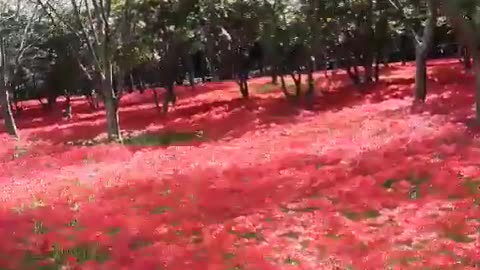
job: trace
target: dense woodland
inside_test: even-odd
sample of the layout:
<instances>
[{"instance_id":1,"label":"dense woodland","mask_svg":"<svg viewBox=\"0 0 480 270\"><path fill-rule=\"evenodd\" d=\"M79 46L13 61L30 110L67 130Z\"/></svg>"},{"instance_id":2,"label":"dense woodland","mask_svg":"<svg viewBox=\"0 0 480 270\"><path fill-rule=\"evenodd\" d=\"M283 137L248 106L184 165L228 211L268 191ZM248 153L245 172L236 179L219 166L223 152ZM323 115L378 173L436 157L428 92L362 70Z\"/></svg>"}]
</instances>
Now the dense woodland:
<instances>
[{"instance_id":1,"label":"dense woodland","mask_svg":"<svg viewBox=\"0 0 480 270\"><path fill-rule=\"evenodd\" d=\"M253 76L271 76L272 83L280 85L287 99L308 106L314 94L313 73L320 70L344 69L361 92L365 85L377 83L383 67L394 61L416 61L416 70L414 96L420 102L427 98L427 59L437 57L458 57L467 69L472 69L477 77L476 91L477 117L480 117L480 65L478 59L480 16L480 3L475 0L276 0L175 0L171 1L103 0L9 0L0 2L0 43L1 53L0 100L6 128L9 134L17 136L14 117L22 112L19 100L37 99L47 112L55 107L57 99L62 96L66 97L65 117L71 117L70 97L83 95L96 110L101 101L106 112L108 137L112 141L121 141L117 104L124 94L133 91L154 91L154 101L164 114L176 101L175 86L179 84L191 85L193 92L198 81L237 80L241 96L249 98L248 80ZM295 81L295 91L289 91L284 83L287 76ZM157 91L165 91L163 105L158 99Z\"/></svg>"}]
</instances>

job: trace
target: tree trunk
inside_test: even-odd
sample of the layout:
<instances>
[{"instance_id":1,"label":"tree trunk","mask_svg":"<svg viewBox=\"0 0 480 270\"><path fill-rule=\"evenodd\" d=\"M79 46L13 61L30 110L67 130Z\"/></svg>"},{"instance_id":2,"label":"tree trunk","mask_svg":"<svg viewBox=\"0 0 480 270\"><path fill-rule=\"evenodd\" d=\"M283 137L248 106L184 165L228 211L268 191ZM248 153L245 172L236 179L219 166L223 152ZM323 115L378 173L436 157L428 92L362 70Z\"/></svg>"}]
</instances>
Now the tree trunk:
<instances>
[{"instance_id":1,"label":"tree trunk","mask_svg":"<svg viewBox=\"0 0 480 270\"><path fill-rule=\"evenodd\" d=\"M243 98L247 99L249 98L248 79L248 75L249 77L248 71L242 70L238 73L238 83L240 87L240 91L242 95Z\"/></svg>"},{"instance_id":2,"label":"tree trunk","mask_svg":"<svg viewBox=\"0 0 480 270\"><path fill-rule=\"evenodd\" d=\"M273 85L277 85L278 83L278 73L277 68L276 66L272 66L271 69L271 78L272 78L271 82Z\"/></svg>"},{"instance_id":3,"label":"tree trunk","mask_svg":"<svg viewBox=\"0 0 480 270\"><path fill-rule=\"evenodd\" d=\"M355 86L360 85L360 79L358 73L358 69L355 64L355 66L353 66L353 70L352 72L352 67L350 62L348 59L346 62L346 69L347 73Z\"/></svg>"},{"instance_id":4,"label":"tree trunk","mask_svg":"<svg viewBox=\"0 0 480 270\"><path fill-rule=\"evenodd\" d=\"M416 53L416 63L415 86L415 99L418 101L424 102L426 98L427 92L427 69L426 65L428 54L431 48L433 41L433 37L437 19L437 13L436 6L433 0L427 0L428 4L429 12L427 21L421 39L417 36L415 37Z\"/></svg>"},{"instance_id":5,"label":"tree trunk","mask_svg":"<svg viewBox=\"0 0 480 270\"><path fill-rule=\"evenodd\" d=\"M64 113L64 117L67 119L71 119L72 117L72 112L71 99L69 93L66 93L65 95L66 101L66 105Z\"/></svg>"},{"instance_id":6,"label":"tree trunk","mask_svg":"<svg viewBox=\"0 0 480 270\"><path fill-rule=\"evenodd\" d=\"M169 108L169 104L175 105L176 101L176 95L175 95L173 86L173 82L166 87L166 93L164 98L163 105L162 109L163 113L167 113Z\"/></svg>"},{"instance_id":7,"label":"tree trunk","mask_svg":"<svg viewBox=\"0 0 480 270\"><path fill-rule=\"evenodd\" d=\"M474 67L475 81L475 95L476 113L476 120L480 122L480 63L479 54L476 52L473 53L474 59Z\"/></svg>"},{"instance_id":8,"label":"tree trunk","mask_svg":"<svg viewBox=\"0 0 480 270\"><path fill-rule=\"evenodd\" d=\"M240 78L238 83L240 88L240 93L241 91L242 96L244 99L248 99L249 98L249 94L248 83L246 79Z\"/></svg>"},{"instance_id":9,"label":"tree trunk","mask_svg":"<svg viewBox=\"0 0 480 270\"><path fill-rule=\"evenodd\" d=\"M416 53L416 59L415 82L415 99L418 101L424 102L426 98L427 92L427 72L426 61L427 61L421 48L417 46Z\"/></svg>"},{"instance_id":10,"label":"tree trunk","mask_svg":"<svg viewBox=\"0 0 480 270\"><path fill-rule=\"evenodd\" d=\"M118 107L116 103L117 102L115 94L112 85L112 66L110 62L105 65L105 74L102 74L102 90L104 99L104 103L106 114L108 141L117 141L121 142L122 140L119 123Z\"/></svg>"},{"instance_id":11,"label":"tree trunk","mask_svg":"<svg viewBox=\"0 0 480 270\"><path fill-rule=\"evenodd\" d=\"M244 86L243 86L245 94L244 92L243 97L246 99L250 98L249 97L249 92L248 81L246 80L244 80Z\"/></svg>"},{"instance_id":12,"label":"tree trunk","mask_svg":"<svg viewBox=\"0 0 480 270\"><path fill-rule=\"evenodd\" d=\"M466 70L470 70L472 67L472 61L470 51L468 48L469 47L464 47L462 51L463 51L463 60L464 66Z\"/></svg>"},{"instance_id":13,"label":"tree trunk","mask_svg":"<svg viewBox=\"0 0 480 270\"><path fill-rule=\"evenodd\" d=\"M1 67L0 74L0 104L2 108L2 113L4 121L5 128L7 133L12 136L18 138L18 134L16 126L11 109L9 99L9 97L7 71L6 51L5 44L3 37L0 37L0 61L1 59L0 66Z\"/></svg>"},{"instance_id":14,"label":"tree trunk","mask_svg":"<svg viewBox=\"0 0 480 270\"><path fill-rule=\"evenodd\" d=\"M372 82L373 81L372 79L374 74L373 71L373 65L374 59L373 54L371 51L371 49L366 49L364 56L365 59L361 59L363 60L363 63L364 73L363 80L360 82L368 84Z\"/></svg>"},{"instance_id":15,"label":"tree trunk","mask_svg":"<svg viewBox=\"0 0 480 270\"><path fill-rule=\"evenodd\" d=\"M283 74L279 74L280 79L281 83L281 89L286 98L289 99L291 98L291 96L286 86L285 80Z\"/></svg>"},{"instance_id":16,"label":"tree trunk","mask_svg":"<svg viewBox=\"0 0 480 270\"><path fill-rule=\"evenodd\" d=\"M311 106L313 99L315 88L314 90L315 84L313 75L315 67L315 59L312 55L310 58L309 65L308 80L308 87L307 91L305 95L306 101L308 106Z\"/></svg>"},{"instance_id":17,"label":"tree trunk","mask_svg":"<svg viewBox=\"0 0 480 270\"><path fill-rule=\"evenodd\" d=\"M157 109L161 108L160 107L158 96L157 89L154 87L152 87L152 89L154 101L155 104Z\"/></svg>"},{"instance_id":18,"label":"tree trunk","mask_svg":"<svg viewBox=\"0 0 480 270\"><path fill-rule=\"evenodd\" d=\"M301 95L302 86L301 85L301 74L302 73L298 72L298 78L296 77L294 73L291 73L292 80L294 81L295 89L295 93L296 97L300 97Z\"/></svg>"},{"instance_id":19,"label":"tree trunk","mask_svg":"<svg viewBox=\"0 0 480 270\"><path fill-rule=\"evenodd\" d=\"M2 114L4 121L5 128L7 133L8 134L14 137L18 138L18 134L16 126L11 109L9 105L9 95L7 89L7 88L3 82L2 89L0 89L0 104L2 108Z\"/></svg>"},{"instance_id":20,"label":"tree trunk","mask_svg":"<svg viewBox=\"0 0 480 270\"><path fill-rule=\"evenodd\" d=\"M380 57L381 57L380 53L377 53L377 56L375 60L375 82L378 82L379 81L380 71Z\"/></svg>"},{"instance_id":21,"label":"tree trunk","mask_svg":"<svg viewBox=\"0 0 480 270\"><path fill-rule=\"evenodd\" d=\"M374 50L375 48L373 43L374 43L375 38L373 26L373 0L368 0L368 10L366 16L365 28L366 32L366 37L365 41L367 46L364 46L364 55L363 53L364 59L364 83L371 83L373 78Z\"/></svg>"},{"instance_id":22,"label":"tree trunk","mask_svg":"<svg viewBox=\"0 0 480 270\"><path fill-rule=\"evenodd\" d=\"M193 88L191 89L195 89L194 67L192 59L192 57L190 54L186 56L186 61L185 59L187 70L188 75L188 79L190 86Z\"/></svg>"}]
</instances>

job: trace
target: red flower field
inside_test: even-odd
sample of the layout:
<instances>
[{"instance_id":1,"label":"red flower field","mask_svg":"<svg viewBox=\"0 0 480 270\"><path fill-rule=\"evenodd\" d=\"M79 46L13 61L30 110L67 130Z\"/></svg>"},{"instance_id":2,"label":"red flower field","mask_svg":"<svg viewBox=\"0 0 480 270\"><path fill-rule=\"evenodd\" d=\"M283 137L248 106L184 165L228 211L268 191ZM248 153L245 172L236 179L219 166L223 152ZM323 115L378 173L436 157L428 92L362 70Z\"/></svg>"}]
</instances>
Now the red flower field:
<instances>
[{"instance_id":1,"label":"red flower field","mask_svg":"<svg viewBox=\"0 0 480 270\"><path fill-rule=\"evenodd\" d=\"M63 121L61 110L47 114L33 101L23 105L27 107L17 119L21 140L15 142L2 133L0 155L2 193L0 215L0 269L167 269L171 270L366 269L478 269L480 262L480 144L477 129L469 119L474 116L473 79L454 59L430 62L428 102L422 105L412 105L413 65L393 65L386 69L380 82L369 89L355 89L343 72L328 78L317 75L317 97L312 110L287 102L278 88L268 84L268 78L251 80L252 96L249 101L242 100L235 83L212 83L192 89L179 89L179 104L166 116L156 109L150 92L123 97L120 112L121 126L127 136L126 145L109 145L98 143L104 135L104 110L92 111L82 99L74 99L73 119Z\"/></svg>"}]
</instances>

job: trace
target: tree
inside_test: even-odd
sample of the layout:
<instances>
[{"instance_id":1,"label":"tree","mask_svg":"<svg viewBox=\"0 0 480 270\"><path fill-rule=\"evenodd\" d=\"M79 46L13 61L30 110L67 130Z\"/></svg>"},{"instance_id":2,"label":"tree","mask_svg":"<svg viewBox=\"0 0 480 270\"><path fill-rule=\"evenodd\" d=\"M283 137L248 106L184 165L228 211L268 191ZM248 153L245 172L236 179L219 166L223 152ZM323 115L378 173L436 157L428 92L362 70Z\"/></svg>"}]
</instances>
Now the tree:
<instances>
[{"instance_id":1,"label":"tree","mask_svg":"<svg viewBox=\"0 0 480 270\"><path fill-rule=\"evenodd\" d=\"M3 2L0 6L0 104L2 107L2 112L7 133L18 138L18 134L10 105L10 93L14 91L14 85L16 73L23 70L21 67L24 57L30 50L34 49L36 38L32 31L37 18L37 7L28 7L25 2L21 0L14 2Z\"/></svg>"},{"instance_id":2,"label":"tree","mask_svg":"<svg viewBox=\"0 0 480 270\"><path fill-rule=\"evenodd\" d=\"M10 105L8 87L9 89L9 83L7 63L6 57L6 48L5 39L0 34L0 57L1 61L0 85L0 104L2 108L2 113L6 130L9 135L16 137L18 137L18 133L13 116Z\"/></svg>"},{"instance_id":3,"label":"tree","mask_svg":"<svg viewBox=\"0 0 480 270\"><path fill-rule=\"evenodd\" d=\"M474 0L463 0L459 1L449 0L442 0L442 4L441 6L455 29L458 33L457 35L462 44L466 47L471 54L473 58L474 65L473 66L475 77L475 92L476 114L476 120L480 122L480 55L479 51L480 45L480 4Z\"/></svg>"},{"instance_id":4,"label":"tree","mask_svg":"<svg viewBox=\"0 0 480 270\"><path fill-rule=\"evenodd\" d=\"M47 1L38 0L38 2L51 19L54 24L62 25L77 35L77 37L85 43L87 48L94 72L94 80L97 84L103 97L106 114L107 130L109 141L122 141L120 130L118 112L118 105L119 99L114 88L114 72L116 47L122 45L118 35L121 33L127 38L125 27L131 5L131 0L126 0L121 3L114 2L110 0L101 1L97 0L89 0L83 1L71 0L68 9L72 11L75 21L74 25L61 16L59 9Z\"/></svg>"},{"instance_id":5,"label":"tree","mask_svg":"<svg viewBox=\"0 0 480 270\"><path fill-rule=\"evenodd\" d=\"M427 94L427 68L426 64L427 58L432 46L434 32L437 21L437 2L434 0L426 0L426 3L421 1L413 7L413 10L417 12L417 14L422 13L426 4L426 17L425 26L421 27L421 22L417 20L414 24L406 14L407 7L401 4L399 0L389 0L392 6L402 13L404 22L411 32L415 46L416 63L415 86L414 96L417 101L424 102Z\"/></svg>"}]
</instances>

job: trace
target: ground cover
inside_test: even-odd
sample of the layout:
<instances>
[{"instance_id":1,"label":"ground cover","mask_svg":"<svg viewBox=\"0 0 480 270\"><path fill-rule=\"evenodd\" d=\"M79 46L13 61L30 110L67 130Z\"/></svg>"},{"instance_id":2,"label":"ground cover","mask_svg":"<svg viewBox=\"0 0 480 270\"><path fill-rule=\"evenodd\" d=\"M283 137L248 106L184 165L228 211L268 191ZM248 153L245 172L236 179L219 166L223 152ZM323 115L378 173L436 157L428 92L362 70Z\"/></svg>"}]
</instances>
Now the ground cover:
<instances>
[{"instance_id":1,"label":"ground cover","mask_svg":"<svg viewBox=\"0 0 480 270\"><path fill-rule=\"evenodd\" d=\"M277 87L268 84L268 79L252 80L252 98L248 101L241 100L235 83L212 83L192 89L180 89L178 105L168 116L161 115L155 107L151 93L128 95L122 102L120 113L121 125L127 137L127 145L100 144L104 127L104 111L91 111L82 99L74 100L72 120L62 120L60 111L46 115L33 101L17 120L22 140L16 143L2 134L0 177L2 188L0 216L0 269L210 269L214 270L281 269L474 269L480 267L480 165L480 141L477 137L478 129L467 120L473 115L473 78L452 60L432 61L429 73L429 97L426 105L412 105L413 65L393 65L386 70L380 83L368 89L355 89L341 72L327 79L321 74L317 75L317 97L313 109L307 110L286 101Z\"/></svg>"}]
</instances>

